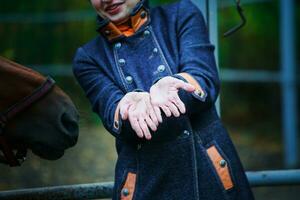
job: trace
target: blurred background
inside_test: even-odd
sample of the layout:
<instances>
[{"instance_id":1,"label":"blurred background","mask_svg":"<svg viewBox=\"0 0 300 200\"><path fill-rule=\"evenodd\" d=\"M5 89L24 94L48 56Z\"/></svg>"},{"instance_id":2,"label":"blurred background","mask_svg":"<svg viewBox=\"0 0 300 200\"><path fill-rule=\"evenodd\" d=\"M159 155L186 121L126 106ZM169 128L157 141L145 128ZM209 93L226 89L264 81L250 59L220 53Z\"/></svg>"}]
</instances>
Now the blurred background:
<instances>
[{"instance_id":1,"label":"blurred background","mask_svg":"<svg viewBox=\"0 0 300 200\"><path fill-rule=\"evenodd\" d=\"M91 112L91 108L80 87L72 76L71 67L72 58L77 48L97 35L95 23L95 13L88 1L78 0L42 1L38 0L1 0L0 9L0 55L32 68L44 74L49 74L56 80L58 85L72 98L81 115L79 143L73 148L66 151L65 156L57 161L48 161L42 160L30 153L27 161L20 167L12 168L0 165L0 190L4 190L61 185L112 181L116 156L113 137L105 131L97 115ZM281 22L281 5L279 0L241 0L247 20L246 26L230 37L224 38L222 34L240 22L233 0L219 0L217 17L218 21L218 58L222 83L220 98L220 111L225 124L228 129L246 170L260 170L290 168L299 168L299 150L295 148L289 161L285 155L284 134L286 130L284 120L289 120L285 115L290 116L290 112L285 112L285 105L294 101L283 101L284 86L280 80L283 72L283 41L288 38L281 39L284 28ZM300 1L294 1L294 15L292 19L292 28L294 36L292 48L288 47L287 58L293 58L292 63L295 69L290 71L295 81L289 82L289 86L296 94L299 89L299 71L296 66L300 63L299 48ZM291 187L265 187L253 189L257 200L270 199L274 200L295 199L300 188L295 186ZM299 113L299 101L295 98L295 105L291 105L294 118L293 141L299 141L297 128ZM170 0L151 0L151 6L171 2Z\"/></svg>"}]
</instances>

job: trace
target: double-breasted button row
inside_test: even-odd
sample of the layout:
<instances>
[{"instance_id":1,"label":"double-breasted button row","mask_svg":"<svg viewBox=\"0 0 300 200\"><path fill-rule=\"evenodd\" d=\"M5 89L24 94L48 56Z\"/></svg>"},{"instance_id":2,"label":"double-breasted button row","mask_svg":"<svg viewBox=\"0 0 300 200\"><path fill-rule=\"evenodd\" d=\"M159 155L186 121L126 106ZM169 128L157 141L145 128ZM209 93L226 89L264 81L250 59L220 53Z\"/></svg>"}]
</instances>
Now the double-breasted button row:
<instances>
[{"instance_id":1,"label":"double-breasted button row","mask_svg":"<svg viewBox=\"0 0 300 200\"><path fill-rule=\"evenodd\" d=\"M127 83L130 84L134 81L133 80L132 76L126 76L125 78ZM118 60L118 62L121 66L125 65L126 61L126 60L122 58ZM116 46L114 47L118 48L120 48L118 47L122 44L118 43L114 45Z\"/></svg>"},{"instance_id":2,"label":"double-breasted button row","mask_svg":"<svg viewBox=\"0 0 300 200\"><path fill-rule=\"evenodd\" d=\"M162 73L163 72L166 70L166 66L162 64L160 65L158 65L156 69L156 72ZM127 76L125 76L125 80L127 84L132 84L133 82L133 77L129 75ZM126 60L123 58L118 59L117 61L120 66L124 66L126 64ZM113 48L117 50L118 49L122 48L122 46L123 46L121 42L118 42L113 45ZM151 34L151 33L147 28L143 33L144 36L147 36ZM159 50L157 47L154 47L152 50L153 53L156 54L160 51ZM141 16L142 18L144 14L145 15L146 15L146 11L143 15L143 13L142 11Z\"/></svg>"}]
</instances>

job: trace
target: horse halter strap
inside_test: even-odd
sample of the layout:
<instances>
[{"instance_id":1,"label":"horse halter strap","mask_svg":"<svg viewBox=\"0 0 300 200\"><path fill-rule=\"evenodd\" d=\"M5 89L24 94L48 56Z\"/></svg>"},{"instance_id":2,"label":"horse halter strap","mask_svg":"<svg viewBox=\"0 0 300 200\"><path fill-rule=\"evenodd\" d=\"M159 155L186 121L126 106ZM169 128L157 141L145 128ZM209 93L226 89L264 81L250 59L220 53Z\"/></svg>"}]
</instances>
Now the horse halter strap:
<instances>
[{"instance_id":1,"label":"horse halter strap","mask_svg":"<svg viewBox=\"0 0 300 200\"><path fill-rule=\"evenodd\" d=\"M16 115L24 110L40 99L48 93L53 87L55 83L55 82L52 78L48 76L43 84L32 92L31 94L23 98L19 101L7 109L5 111L0 113L0 148L2 149L5 159L1 161L0 162L3 162L10 165L11 166L20 166L23 161L24 161L26 157L27 150L26 148L18 149L16 154L14 153L12 148L10 144L4 136L3 133L4 133L4 129L8 121Z\"/></svg>"}]
</instances>

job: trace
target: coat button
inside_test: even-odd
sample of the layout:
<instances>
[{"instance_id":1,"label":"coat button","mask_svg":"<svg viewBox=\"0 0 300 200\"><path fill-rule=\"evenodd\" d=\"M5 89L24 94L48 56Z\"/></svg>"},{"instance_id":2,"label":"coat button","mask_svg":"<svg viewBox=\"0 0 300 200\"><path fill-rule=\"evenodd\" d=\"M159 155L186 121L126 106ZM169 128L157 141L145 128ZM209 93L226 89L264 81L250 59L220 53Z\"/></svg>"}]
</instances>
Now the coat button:
<instances>
[{"instance_id":1,"label":"coat button","mask_svg":"<svg viewBox=\"0 0 300 200\"><path fill-rule=\"evenodd\" d=\"M220 160L219 164L222 168L226 166L227 162L223 159L221 160Z\"/></svg>"},{"instance_id":2,"label":"coat button","mask_svg":"<svg viewBox=\"0 0 300 200\"><path fill-rule=\"evenodd\" d=\"M104 32L106 36L107 34L107 36L111 34L111 31L110 30L105 30Z\"/></svg>"},{"instance_id":3,"label":"coat button","mask_svg":"<svg viewBox=\"0 0 300 200\"><path fill-rule=\"evenodd\" d=\"M119 129L119 124L116 120L114 123L115 128Z\"/></svg>"},{"instance_id":4,"label":"coat button","mask_svg":"<svg viewBox=\"0 0 300 200\"><path fill-rule=\"evenodd\" d=\"M204 97L205 93L202 91L197 89L197 90L194 91L194 93L202 98Z\"/></svg>"},{"instance_id":5,"label":"coat button","mask_svg":"<svg viewBox=\"0 0 300 200\"><path fill-rule=\"evenodd\" d=\"M127 188L123 188L122 191L122 195L127 196L129 195L129 190Z\"/></svg>"},{"instance_id":6,"label":"coat button","mask_svg":"<svg viewBox=\"0 0 300 200\"><path fill-rule=\"evenodd\" d=\"M141 144L138 144L137 146L137 150L140 150L141 148Z\"/></svg>"},{"instance_id":7,"label":"coat button","mask_svg":"<svg viewBox=\"0 0 300 200\"><path fill-rule=\"evenodd\" d=\"M188 130L184 130L184 132L183 133L188 136L189 134L190 136L190 132Z\"/></svg>"},{"instance_id":8,"label":"coat button","mask_svg":"<svg viewBox=\"0 0 300 200\"><path fill-rule=\"evenodd\" d=\"M149 30L145 30L144 32L144 36L146 36L150 35L150 31Z\"/></svg>"},{"instance_id":9,"label":"coat button","mask_svg":"<svg viewBox=\"0 0 300 200\"><path fill-rule=\"evenodd\" d=\"M117 49L121 48L122 44L121 46L121 43L117 42L119 43L117 43L113 46Z\"/></svg>"},{"instance_id":10,"label":"coat button","mask_svg":"<svg viewBox=\"0 0 300 200\"><path fill-rule=\"evenodd\" d=\"M159 65L157 68L158 72L162 72L165 71L165 65Z\"/></svg>"},{"instance_id":11,"label":"coat button","mask_svg":"<svg viewBox=\"0 0 300 200\"><path fill-rule=\"evenodd\" d=\"M125 59L119 59L118 62L120 65L124 65L126 63Z\"/></svg>"},{"instance_id":12,"label":"coat button","mask_svg":"<svg viewBox=\"0 0 300 200\"><path fill-rule=\"evenodd\" d=\"M127 83L130 84L133 82L133 78L131 76L127 76L126 79Z\"/></svg>"},{"instance_id":13,"label":"coat button","mask_svg":"<svg viewBox=\"0 0 300 200\"><path fill-rule=\"evenodd\" d=\"M143 20L146 16L146 11L142 11L140 15L140 16Z\"/></svg>"},{"instance_id":14,"label":"coat button","mask_svg":"<svg viewBox=\"0 0 300 200\"><path fill-rule=\"evenodd\" d=\"M157 53L158 51L157 47L156 49L155 47L153 50L154 53Z\"/></svg>"}]
</instances>

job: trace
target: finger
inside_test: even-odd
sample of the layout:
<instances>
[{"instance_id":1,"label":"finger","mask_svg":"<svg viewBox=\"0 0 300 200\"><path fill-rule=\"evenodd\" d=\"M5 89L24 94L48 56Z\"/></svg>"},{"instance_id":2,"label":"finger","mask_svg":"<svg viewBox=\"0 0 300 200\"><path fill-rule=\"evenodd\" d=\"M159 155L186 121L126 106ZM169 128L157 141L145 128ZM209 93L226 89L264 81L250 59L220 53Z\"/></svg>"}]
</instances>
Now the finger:
<instances>
[{"instance_id":1,"label":"finger","mask_svg":"<svg viewBox=\"0 0 300 200\"><path fill-rule=\"evenodd\" d=\"M132 128L136 133L138 136L138 137L143 138L143 134L142 129L141 129L137 120L137 118L132 117L134 118L129 117L129 120Z\"/></svg>"},{"instance_id":2,"label":"finger","mask_svg":"<svg viewBox=\"0 0 300 200\"><path fill-rule=\"evenodd\" d=\"M179 117L180 115L180 114L177 108L173 103L169 102L168 101L167 105L169 108L169 109L171 112L175 117Z\"/></svg>"},{"instance_id":3,"label":"finger","mask_svg":"<svg viewBox=\"0 0 300 200\"><path fill-rule=\"evenodd\" d=\"M157 127L159 123L157 118L155 114L155 112L152 105L151 104L150 102L151 101L147 102L147 109L153 122L154 122Z\"/></svg>"},{"instance_id":4,"label":"finger","mask_svg":"<svg viewBox=\"0 0 300 200\"><path fill-rule=\"evenodd\" d=\"M185 105L181 100L178 95L176 95L172 102L173 102L182 114L184 114L186 111Z\"/></svg>"},{"instance_id":5,"label":"finger","mask_svg":"<svg viewBox=\"0 0 300 200\"><path fill-rule=\"evenodd\" d=\"M178 80L174 86L175 87L178 89L180 89L180 88L188 92L192 92L195 91L195 87L192 85L183 81L179 80Z\"/></svg>"},{"instance_id":6,"label":"finger","mask_svg":"<svg viewBox=\"0 0 300 200\"><path fill-rule=\"evenodd\" d=\"M162 123L162 118L160 108L157 106L153 106L154 111L159 123Z\"/></svg>"},{"instance_id":7,"label":"finger","mask_svg":"<svg viewBox=\"0 0 300 200\"><path fill-rule=\"evenodd\" d=\"M138 123L139 121L139 125L143 131L143 133L146 139L150 140L151 139L151 135L147 125L144 119L145 118L139 118Z\"/></svg>"},{"instance_id":8,"label":"finger","mask_svg":"<svg viewBox=\"0 0 300 200\"><path fill-rule=\"evenodd\" d=\"M125 104L122 106L120 106L120 113L123 120L126 120L128 117L128 112L130 104Z\"/></svg>"},{"instance_id":9,"label":"finger","mask_svg":"<svg viewBox=\"0 0 300 200\"><path fill-rule=\"evenodd\" d=\"M171 112L167 106L164 105L160 106L160 107L168 118L169 117L171 116Z\"/></svg>"},{"instance_id":10,"label":"finger","mask_svg":"<svg viewBox=\"0 0 300 200\"><path fill-rule=\"evenodd\" d=\"M146 116L145 119L147 124L151 129L152 131L156 131L157 130L157 126L152 120L149 116Z\"/></svg>"},{"instance_id":11,"label":"finger","mask_svg":"<svg viewBox=\"0 0 300 200\"><path fill-rule=\"evenodd\" d=\"M149 110L149 114L151 118L151 119L154 123L157 127L159 123L159 121L156 115L153 107L152 106Z\"/></svg>"}]
</instances>

